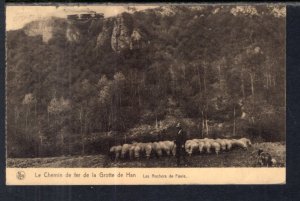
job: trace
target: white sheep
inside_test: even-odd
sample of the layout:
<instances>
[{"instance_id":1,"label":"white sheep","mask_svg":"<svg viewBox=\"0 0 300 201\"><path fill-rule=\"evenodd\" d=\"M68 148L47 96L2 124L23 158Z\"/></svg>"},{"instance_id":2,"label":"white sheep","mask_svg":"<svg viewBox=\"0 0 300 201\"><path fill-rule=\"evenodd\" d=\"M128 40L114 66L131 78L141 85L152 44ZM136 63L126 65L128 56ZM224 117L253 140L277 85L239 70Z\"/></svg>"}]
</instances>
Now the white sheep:
<instances>
[{"instance_id":1,"label":"white sheep","mask_svg":"<svg viewBox=\"0 0 300 201\"><path fill-rule=\"evenodd\" d=\"M226 150L227 144L225 140L221 139L220 140L219 138L214 141L218 143L219 143L221 147L221 150L224 151Z\"/></svg>"},{"instance_id":2,"label":"white sheep","mask_svg":"<svg viewBox=\"0 0 300 201\"><path fill-rule=\"evenodd\" d=\"M154 142L151 144L152 146L153 153L156 153L157 157L161 157L162 155L162 149L160 145L160 143L156 142Z\"/></svg>"},{"instance_id":3,"label":"white sheep","mask_svg":"<svg viewBox=\"0 0 300 201\"><path fill-rule=\"evenodd\" d=\"M243 141L234 139L230 142L232 142L232 147L237 147L245 149L247 149L247 144Z\"/></svg>"},{"instance_id":4,"label":"white sheep","mask_svg":"<svg viewBox=\"0 0 300 201\"><path fill-rule=\"evenodd\" d=\"M122 147L123 146L120 145L116 146L115 153L115 158L118 159L119 159L119 158L121 154Z\"/></svg>"},{"instance_id":5,"label":"white sheep","mask_svg":"<svg viewBox=\"0 0 300 201\"><path fill-rule=\"evenodd\" d=\"M145 150L146 158L149 159L151 155L152 149L152 143L146 143L145 148Z\"/></svg>"},{"instance_id":6,"label":"white sheep","mask_svg":"<svg viewBox=\"0 0 300 201\"><path fill-rule=\"evenodd\" d=\"M176 150L175 143L172 141L163 141L159 142L163 151L168 155L166 156L170 156L172 152L173 157L174 156L175 156L176 152L175 148Z\"/></svg>"},{"instance_id":7,"label":"white sheep","mask_svg":"<svg viewBox=\"0 0 300 201\"><path fill-rule=\"evenodd\" d=\"M139 145L141 149L141 150L139 151L147 157L147 159L149 159L152 151L152 143L138 143L138 145Z\"/></svg>"},{"instance_id":8,"label":"white sheep","mask_svg":"<svg viewBox=\"0 0 300 201\"><path fill-rule=\"evenodd\" d=\"M204 141L204 139L195 139L191 140L193 141L199 144L199 143Z\"/></svg>"},{"instance_id":9,"label":"white sheep","mask_svg":"<svg viewBox=\"0 0 300 201\"><path fill-rule=\"evenodd\" d=\"M211 151L211 146L212 140L206 138L204 141L203 139L204 145L203 149L206 150L207 153L211 153L210 149Z\"/></svg>"},{"instance_id":10,"label":"white sheep","mask_svg":"<svg viewBox=\"0 0 300 201\"><path fill-rule=\"evenodd\" d=\"M194 140L189 140L191 141L187 141L185 144L185 150L188 154L190 156L194 153L199 150L199 146L197 142Z\"/></svg>"},{"instance_id":11,"label":"white sheep","mask_svg":"<svg viewBox=\"0 0 300 201\"><path fill-rule=\"evenodd\" d=\"M194 141L192 140L186 140L185 145L190 143Z\"/></svg>"},{"instance_id":12,"label":"white sheep","mask_svg":"<svg viewBox=\"0 0 300 201\"><path fill-rule=\"evenodd\" d=\"M136 144L134 148L134 157L136 158L140 158L140 153L141 155L142 150L141 146L138 144Z\"/></svg>"},{"instance_id":13,"label":"white sheep","mask_svg":"<svg viewBox=\"0 0 300 201\"><path fill-rule=\"evenodd\" d=\"M247 147L252 145L251 141L249 140L251 139L245 138L241 138L240 141L243 141L247 146Z\"/></svg>"},{"instance_id":14,"label":"white sheep","mask_svg":"<svg viewBox=\"0 0 300 201\"><path fill-rule=\"evenodd\" d=\"M137 144L133 143L135 144L130 145L129 152L129 158L132 159L134 158L135 146Z\"/></svg>"},{"instance_id":15,"label":"white sheep","mask_svg":"<svg viewBox=\"0 0 300 201\"><path fill-rule=\"evenodd\" d=\"M176 154L176 144L174 142L174 146L172 150L172 154L175 158Z\"/></svg>"},{"instance_id":16,"label":"white sheep","mask_svg":"<svg viewBox=\"0 0 300 201\"><path fill-rule=\"evenodd\" d=\"M214 149L216 154L218 155L221 149L221 145L217 142L216 141L212 141L211 144L211 148Z\"/></svg>"},{"instance_id":17,"label":"white sheep","mask_svg":"<svg viewBox=\"0 0 300 201\"><path fill-rule=\"evenodd\" d=\"M231 150L232 146L232 140L224 139L224 140L226 144L226 148L228 151Z\"/></svg>"},{"instance_id":18,"label":"white sheep","mask_svg":"<svg viewBox=\"0 0 300 201\"><path fill-rule=\"evenodd\" d=\"M129 155L129 151L132 145L128 144L123 144L121 151L121 157L124 158L127 156L125 155Z\"/></svg>"},{"instance_id":19,"label":"white sheep","mask_svg":"<svg viewBox=\"0 0 300 201\"><path fill-rule=\"evenodd\" d=\"M199 141L198 144L199 152L202 153L203 153L204 148L205 144L204 141Z\"/></svg>"},{"instance_id":20,"label":"white sheep","mask_svg":"<svg viewBox=\"0 0 300 201\"><path fill-rule=\"evenodd\" d=\"M110 154L112 158L113 156L116 157L116 146L112 146L109 151L110 151Z\"/></svg>"},{"instance_id":21,"label":"white sheep","mask_svg":"<svg viewBox=\"0 0 300 201\"><path fill-rule=\"evenodd\" d=\"M145 154L145 149L146 143L140 143L142 142L138 143L135 143L136 146L137 144L140 148L140 154Z\"/></svg>"},{"instance_id":22,"label":"white sheep","mask_svg":"<svg viewBox=\"0 0 300 201\"><path fill-rule=\"evenodd\" d=\"M167 156L168 154L168 149L165 143L163 142L165 141L159 141L158 143L162 151L162 154L166 153Z\"/></svg>"}]
</instances>

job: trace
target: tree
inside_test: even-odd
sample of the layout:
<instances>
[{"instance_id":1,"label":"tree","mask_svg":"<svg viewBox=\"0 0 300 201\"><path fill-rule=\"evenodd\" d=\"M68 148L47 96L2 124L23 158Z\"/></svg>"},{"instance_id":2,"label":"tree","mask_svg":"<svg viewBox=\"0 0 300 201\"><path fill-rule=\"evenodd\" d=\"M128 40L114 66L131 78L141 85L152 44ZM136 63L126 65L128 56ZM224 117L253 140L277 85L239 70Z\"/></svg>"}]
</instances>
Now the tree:
<instances>
[{"instance_id":1,"label":"tree","mask_svg":"<svg viewBox=\"0 0 300 201\"><path fill-rule=\"evenodd\" d=\"M57 139L57 136L60 140L60 144L61 154L64 155L65 136L67 133L66 129L65 124L69 116L68 112L69 113L71 109L71 104L70 100L66 99L65 100L62 96L59 100L55 96L50 102L48 106L48 111L53 117L54 124L53 133Z\"/></svg>"},{"instance_id":2,"label":"tree","mask_svg":"<svg viewBox=\"0 0 300 201\"><path fill-rule=\"evenodd\" d=\"M29 93L25 95L23 100L22 104L25 105L26 109L25 120L25 132L27 135L28 129L28 119L30 116L30 109L34 103L36 106L36 101L32 93ZM35 106L35 110L36 111L36 108ZM35 114L37 113L35 112Z\"/></svg>"}]
</instances>

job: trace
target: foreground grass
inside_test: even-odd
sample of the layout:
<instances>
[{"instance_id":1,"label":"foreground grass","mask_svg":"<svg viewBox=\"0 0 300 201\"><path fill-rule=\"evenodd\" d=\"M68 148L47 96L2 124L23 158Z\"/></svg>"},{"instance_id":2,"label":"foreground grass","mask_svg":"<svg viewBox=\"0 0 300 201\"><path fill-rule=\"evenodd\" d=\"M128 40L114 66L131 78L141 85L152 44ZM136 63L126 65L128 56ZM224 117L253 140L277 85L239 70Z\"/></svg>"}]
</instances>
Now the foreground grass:
<instances>
[{"instance_id":1,"label":"foreground grass","mask_svg":"<svg viewBox=\"0 0 300 201\"><path fill-rule=\"evenodd\" d=\"M7 159L7 166L10 167L81 167L176 167L176 157L163 157L159 158L153 157L148 160L144 158L132 160L112 160L104 155L92 155L90 156L69 156L42 158L11 158ZM227 152L223 152L218 155L212 154L207 154L195 155L188 157L188 166L191 167L256 167L257 150L261 148L265 151L269 152L277 161L277 167L284 167L286 159L286 151L285 144L281 143L256 143L247 150L235 149Z\"/></svg>"},{"instance_id":2,"label":"foreground grass","mask_svg":"<svg viewBox=\"0 0 300 201\"><path fill-rule=\"evenodd\" d=\"M7 167L21 167L25 168L30 167L51 167L55 168L60 167L68 168L79 167L103 167L106 165L104 164L107 160L107 157L104 155L93 155L91 156L64 156L58 157L36 158L16 158L12 159L12 158L7 159Z\"/></svg>"}]
</instances>

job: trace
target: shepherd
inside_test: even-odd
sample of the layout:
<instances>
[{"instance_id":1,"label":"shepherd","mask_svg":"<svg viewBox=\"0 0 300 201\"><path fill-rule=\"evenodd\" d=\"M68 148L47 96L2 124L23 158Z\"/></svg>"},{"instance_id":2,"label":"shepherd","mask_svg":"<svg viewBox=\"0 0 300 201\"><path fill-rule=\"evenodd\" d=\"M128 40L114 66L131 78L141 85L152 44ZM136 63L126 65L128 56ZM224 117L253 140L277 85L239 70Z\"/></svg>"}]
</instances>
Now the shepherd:
<instances>
[{"instance_id":1,"label":"shepherd","mask_svg":"<svg viewBox=\"0 0 300 201\"><path fill-rule=\"evenodd\" d=\"M185 145L187 138L186 132L183 130L180 123L179 122L176 126L176 127L178 130L178 132L176 136L175 142L176 146L176 150L177 166L180 166L180 162L181 158L181 156L184 161L186 167L187 165L187 161L186 156Z\"/></svg>"}]
</instances>

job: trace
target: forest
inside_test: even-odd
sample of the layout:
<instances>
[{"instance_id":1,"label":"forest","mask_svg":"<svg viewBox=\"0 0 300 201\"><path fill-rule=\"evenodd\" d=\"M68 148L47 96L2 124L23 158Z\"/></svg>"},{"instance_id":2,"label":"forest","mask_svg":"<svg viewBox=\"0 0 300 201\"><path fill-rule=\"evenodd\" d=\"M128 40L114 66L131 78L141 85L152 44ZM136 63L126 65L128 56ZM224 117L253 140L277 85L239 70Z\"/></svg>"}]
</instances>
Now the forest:
<instances>
[{"instance_id":1,"label":"forest","mask_svg":"<svg viewBox=\"0 0 300 201\"><path fill-rule=\"evenodd\" d=\"M87 20L85 22L53 17L31 22L21 29L6 31L6 65L7 151L8 157L34 157L72 155L81 155L107 152L108 146L133 140L152 141L158 138L172 140L175 134L174 125L180 121L190 137L216 137L231 138L245 136L257 141L285 141L285 15L279 12L285 8L269 6L179 6L163 6L142 11L123 13L115 17Z\"/></svg>"}]
</instances>

